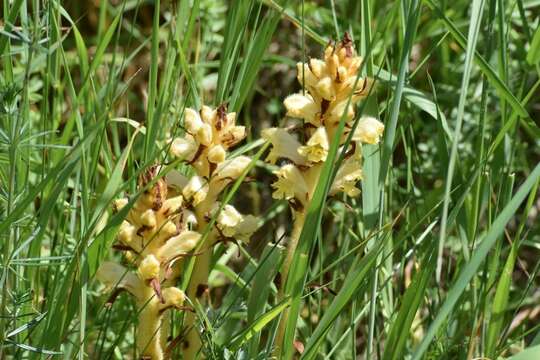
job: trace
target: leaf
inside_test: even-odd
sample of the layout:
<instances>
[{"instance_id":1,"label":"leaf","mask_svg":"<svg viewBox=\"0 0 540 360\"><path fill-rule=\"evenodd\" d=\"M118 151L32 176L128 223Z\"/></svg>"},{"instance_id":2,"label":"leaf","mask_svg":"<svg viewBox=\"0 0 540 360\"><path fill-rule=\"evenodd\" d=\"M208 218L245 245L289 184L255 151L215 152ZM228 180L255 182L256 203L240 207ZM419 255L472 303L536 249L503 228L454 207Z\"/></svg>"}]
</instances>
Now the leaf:
<instances>
[{"instance_id":1,"label":"leaf","mask_svg":"<svg viewBox=\"0 0 540 360\"><path fill-rule=\"evenodd\" d=\"M477 271L480 266L487 257L490 250L499 236L503 234L506 225L514 215L520 205L531 190L540 176L540 164L539 162L514 196L497 217L472 256L469 262L464 266L457 279L447 294L447 297L425 335L425 337L416 349L413 356L413 360L417 360L421 359L437 332L453 309L465 289Z\"/></svg>"},{"instance_id":2,"label":"leaf","mask_svg":"<svg viewBox=\"0 0 540 360\"><path fill-rule=\"evenodd\" d=\"M538 26L531 42L530 48L526 57L527 61L530 65L534 65L540 63L540 26Z\"/></svg>"},{"instance_id":3,"label":"leaf","mask_svg":"<svg viewBox=\"0 0 540 360\"><path fill-rule=\"evenodd\" d=\"M476 50L474 53L474 59L476 63L480 68L488 80L495 88L499 93L499 95L507 100L514 110L522 117L529 117L529 114L519 101L510 91L506 85L495 72L488 63ZM437 16L439 16L447 26L450 32L458 44L462 49L466 49L467 45L467 42L464 36L455 25L432 0L424 0L430 8L434 10Z\"/></svg>"},{"instance_id":4,"label":"leaf","mask_svg":"<svg viewBox=\"0 0 540 360\"><path fill-rule=\"evenodd\" d=\"M279 315L280 315L283 310L290 305L290 298L287 298L270 310L264 314L259 317L254 321L244 330L235 336L233 338L230 342L230 348L234 350L238 350L243 344L249 340L255 335L261 331L265 326Z\"/></svg>"}]
</instances>

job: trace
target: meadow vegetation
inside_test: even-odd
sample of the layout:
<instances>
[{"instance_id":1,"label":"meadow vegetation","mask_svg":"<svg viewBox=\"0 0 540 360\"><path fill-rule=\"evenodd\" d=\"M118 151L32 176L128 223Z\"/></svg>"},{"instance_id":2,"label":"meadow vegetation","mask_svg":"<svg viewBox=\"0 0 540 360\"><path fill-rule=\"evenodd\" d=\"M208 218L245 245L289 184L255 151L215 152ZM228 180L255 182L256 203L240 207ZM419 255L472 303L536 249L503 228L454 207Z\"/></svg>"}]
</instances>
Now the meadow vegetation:
<instances>
[{"instance_id":1,"label":"meadow vegetation","mask_svg":"<svg viewBox=\"0 0 540 360\"><path fill-rule=\"evenodd\" d=\"M0 359L383 359L540 359L540 194L540 0L440 0L116 0L112 1L0 0Z\"/></svg>"}]
</instances>

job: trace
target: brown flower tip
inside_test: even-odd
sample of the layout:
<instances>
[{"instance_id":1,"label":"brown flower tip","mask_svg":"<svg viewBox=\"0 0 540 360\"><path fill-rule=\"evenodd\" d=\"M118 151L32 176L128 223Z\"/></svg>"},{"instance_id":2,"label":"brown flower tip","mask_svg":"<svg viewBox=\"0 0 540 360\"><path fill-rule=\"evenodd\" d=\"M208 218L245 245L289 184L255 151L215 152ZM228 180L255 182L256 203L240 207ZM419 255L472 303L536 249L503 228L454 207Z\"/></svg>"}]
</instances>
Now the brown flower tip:
<instances>
[{"instance_id":1,"label":"brown flower tip","mask_svg":"<svg viewBox=\"0 0 540 360\"><path fill-rule=\"evenodd\" d=\"M217 109L217 114L215 126L216 130L220 131L222 128L226 126L227 120L227 109L228 107L226 103L222 103Z\"/></svg>"},{"instance_id":2,"label":"brown flower tip","mask_svg":"<svg viewBox=\"0 0 540 360\"><path fill-rule=\"evenodd\" d=\"M345 32L343 38L341 42L341 46L346 49L346 56L348 57L352 57L353 55L353 43L351 38L348 32Z\"/></svg>"},{"instance_id":3,"label":"brown flower tip","mask_svg":"<svg viewBox=\"0 0 540 360\"><path fill-rule=\"evenodd\" d=\"M145 193L148 197L152 204L152 208L156 211L160 209L162 205L164 200L167 196L167 184L164 178L159 178L152 187L146 190ZM145 187L155 179L159 175L160 165L153 165L139 176L138 182L140 187Z\"/></svg>"}]
</instances>

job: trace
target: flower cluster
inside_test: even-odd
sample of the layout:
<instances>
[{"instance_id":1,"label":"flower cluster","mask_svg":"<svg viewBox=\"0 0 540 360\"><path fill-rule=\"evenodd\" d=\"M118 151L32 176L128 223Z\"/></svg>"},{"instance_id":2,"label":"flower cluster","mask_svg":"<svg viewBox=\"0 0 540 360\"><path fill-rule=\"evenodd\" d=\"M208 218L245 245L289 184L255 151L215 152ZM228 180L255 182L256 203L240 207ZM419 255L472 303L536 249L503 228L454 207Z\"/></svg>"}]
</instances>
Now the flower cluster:
<instances>
[{"instance_id":1,"label":"flower cluster","mask_svg":"<svg viewBox=\"0 0 540 360\"><path fill-rule=\"evenodd\" d=\"M304 92L288 96L284 102L288 116L304 120L302 126L297 127L298 136L283 128L271 128L263 131L262 136L271 143L272 147L266 160L273 164L279 159L286 159L289 163L280 167L275 173L277 180L272 184L274 198L288 200L295 213L303 211L310 201L319 177L322 164L327 157L331 141L336 133L341 117L345 116L345 130L340 139L342 147L347 135L352 131L355 114L355 106L359 101L367 96L371 86L371 79L357 77L363 59L356 55L350 37L346 34L339 44L329 45L324 52L324 59L310 59L308 63L298 63L298 81L304 85ZM355 185L362 177L362 162L361 143L374 144L378 142L384 128L383 124L373 117L365 117L360 119L353 135L351 145L346 151L346 157L338 171L330 190L330 196L342 191L350 196L357 196L360 191Z\"/></svg>"},{"instance_id":2,"label":"flower cluster","mask_svg":"<svg viewBox=\"0 0 540 360\"><path fill-rule=\"evenodd\" d=\"M121 225L117 235L117 242L114 247L124 251L129 262L133 264L137 271L130 271L121 265L113 262L104 262L97 272L97 278L117 291L126 290L134 296L139 313L137 336L137 344L141 357L158 360L164 358L164 350L168 336L168 324L164 317L164 311L173 308L179 308L183 305L185 298L184 292L174 286L179 273L176 261L192 251L202 236L198 233L189 229L182 195L177 194L170 188L164 179L157 179L159 167L154 166L140 177L139 184L140 188L147 188L136 201ZM128 198L115 201L115 210L119 210L128 204Z\"/></svg>"},{"instance_id":3,"label":"flower cluster","mask_svg":"<svg viewBox=\"0 0 540 360\"><path fill-rule=\"evenodd\" d=\"M239 156L229 159L227 157L229 149L244 139L246 131L244 126L235 125L236 113L227 113L226 105L221 105L215 110L207 106L203 106L200 112L190 108L185 109L184 120L185 135L171 140L170 152L173 157L179 158L192 166L195 173L190 179L175 172L174 177L174 182L177 188L181 189L182 194L192 210L196 228L203 230L210 218L215 217L216 221L214 232L209 238L216 240L223 239L248 240L252 233L256 230L258 221L253 215L241 215L232 205L221 205L218 199L224 188L242 175L252 160L246 156Z\"/></svg>"},{"instance_id":4,"label":"flower cluster","mask_svg":"<svg viewBox=\"0 0 540 360\"><path fill-rule=\"evenodd\" d=\"M197 287L207 282L210 251L212 245L221 240L248 241L258 225L258 219L251 215L242 215L232 205L219 203L219 196L225 188L243 174L252 160L245 155L227 159L227 151L245 137L245 127L235 125L235 114L226 112L225 105L214 110L204 106L200 112L186 108L184 120L185 134L170 141L170 153L193 167L193 176L185 176L174 170L164 178L159 177L159 166L155 166L140 177L139 189L146 189L135 202L119 229L115 248L124 251L127 259L137 269L133 272L114 262L105 262L98 271L97 277L107 285L116 289L115 295L119 290L125 290L134 295L139 312L137 335L137 344L141 357L156 360L163 359L169 332L169 324L163 313L170 308L181 308L187 296L174 285L181 274L181 259L188 255L197 255L196 264L187 293L192 300ZM189 346L185 346L192 355L200 345L196 331L190 331L188 335ZM202 236L211 218L216 220L205 241L200 253L193 254L193 250L201 246ZM115 207L118 211L128 204L128 198L116 200ZM187 321L193 325L193 315L187 314Z\"/></svg>"},{"instance_id":5,"label":"flower cluster","mask_svg":"<svg viewBox=\"0 0 540 360\"><path fill-rule=\"evenodd\" d=\"M236 113L228 113L225 104L215 109L205 106L199 111L187 107L184 114L184 136L173 139L170 143L170 154L174 157L182 160L193 168L194 174L188 178L176 172L172 181L182 194L193 219L192 227L201 233L205 232L210 219L215 219L215 224L206 238L202 252L198 255L188 289L190 299L201 296L200 290L205 288L208 280L211 253L210 248L219 241L248 241L258 226L258 220L255 216L242 214L231 204L222 204L219 200L220 195L226 187L237 179L244 173L251 162L251 158L244 156L229 158L228 153L230 149L244 139L246 134L245 127L236 125ZM183 348L184 359L194 359L201 346L200 336L196 331L195 318L189 313L184 324L191 330L187 333Z\"/></svg>"}]
</instances>

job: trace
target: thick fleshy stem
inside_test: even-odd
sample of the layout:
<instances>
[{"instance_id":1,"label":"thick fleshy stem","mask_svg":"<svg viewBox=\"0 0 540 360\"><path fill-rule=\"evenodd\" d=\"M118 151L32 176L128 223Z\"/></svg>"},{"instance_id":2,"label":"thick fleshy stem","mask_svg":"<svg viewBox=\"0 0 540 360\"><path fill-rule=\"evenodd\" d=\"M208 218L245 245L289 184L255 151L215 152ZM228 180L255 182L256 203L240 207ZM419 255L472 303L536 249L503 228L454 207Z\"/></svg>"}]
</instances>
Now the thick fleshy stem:
<instances>
[{"instance_id":1,"label":"thick fleshy stem","mask_svg":"<svg viewBox=\"0 0 540 360\"><path fill-rule=\"evenodd\" d=\"M210 265L210 261L211 253L207 251L198 256L195 264L189 287L187 291L189 298L193 301L197 301L203 305L205 302L204 297L207 286L206 284L208 280ZM192 360L197 358L197 354L201 351L202 341L197 329L198 327L196 315L197 314L189 313L185 315L184 327L187 331L186 337L183 348L183 360Z\"/></svg>"},{"instance_id":2,"label":"thick fleshy stem","mask_svg":"<svg viewBox=\"0 0 540 360\"><path fill-rule=\"evenodd\" d=\"M204 106L199 111L189 108L185 110L184 121L185 135L171 140L170 154L181 159L193 168L195 175L188 179L177 173L178 187L182 189L182 194L190 206L197 231L202 234L207 232L207 237L197 250L198 254L189 280L188 295L193 302L198 301L204 306L210 265L212 247L219 238L247 241L258 225L258 221L254 216L241 214L232 206L227 204L222 207L218 199L223 190L231 183L241 176L252 160L244 155L228 159L228 150L245 138L245 127L236 125L236 113L227 113L227 106L223 104L215 109ZM202 343L198 331L196 314L186 314L184 321L184 328L187 333L182 346L184 359L190 360L200 357ZM209 219L215 217L216 221L212 229L207 229Z\"/></svg>"},{"instance_id":3,"label":"thick fleshy stem","mask_svg":"<svg viewBox=\"0 0 540 360\"><path fill-rule=\"evenodd\" d=\"M284 299L285 287L293 257L296 250L305 221L305 215L304 211L295 212L295 217L292 231L289 243L287 247L286 257L282 267L280 285L278 291L278 301L282 301ZM289 312L288 308L282 312L275 340L274 356L279 359L283 344L285 330L288 320Z\"/></svg>"}]
</instances>

